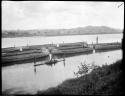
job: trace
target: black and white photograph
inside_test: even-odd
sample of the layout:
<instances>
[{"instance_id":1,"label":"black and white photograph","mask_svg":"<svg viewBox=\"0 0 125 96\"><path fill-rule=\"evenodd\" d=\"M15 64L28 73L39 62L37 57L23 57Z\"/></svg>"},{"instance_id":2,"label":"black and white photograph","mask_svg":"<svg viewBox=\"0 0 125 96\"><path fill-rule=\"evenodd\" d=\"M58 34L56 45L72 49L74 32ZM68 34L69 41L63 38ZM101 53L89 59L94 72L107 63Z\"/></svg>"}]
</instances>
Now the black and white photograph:
<instances>
[{"instance_id":1,"label":"black and white photograph","mask_svg":"<svg viewBox=\"0 0 125 96\"><path fill-rule=\"evenodd\" d=\"M124 2L108 1L1 1L1 17L2 21L1 42L1 75L2 95L67 95L124 95L125 93L123 84L125 80L123 76L123 71L121 66L123 58L123 52L122 47L124 28Z\"/></svg>"}]
</instances>

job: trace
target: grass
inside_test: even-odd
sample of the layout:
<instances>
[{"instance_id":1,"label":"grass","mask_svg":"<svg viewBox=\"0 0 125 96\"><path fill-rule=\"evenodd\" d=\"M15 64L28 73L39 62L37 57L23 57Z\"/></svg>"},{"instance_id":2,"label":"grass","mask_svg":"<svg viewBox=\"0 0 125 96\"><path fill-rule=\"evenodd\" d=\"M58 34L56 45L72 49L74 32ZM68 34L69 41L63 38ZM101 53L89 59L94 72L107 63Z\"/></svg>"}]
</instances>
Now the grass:
<instances>
[{"instance_id":1,"label":"grass","mask_svg":"<svg viewBox=\"0 0 125 96\"><path fill-rule=\"evenodd\" d=\"M124 86L124 80L122 68L121 60L120 60L115 63L110 65L105 65L101 67L99 67L95 69L89 74L87 74L78 78L72 79L71 79L65 81L61 84L56 87L50 88L46 90L42 91L38 91L38 94L41 95L50 95L48 94L55 95L121 95L125 94L124 88L123 84Z\"/></svg>"}]
</instances>

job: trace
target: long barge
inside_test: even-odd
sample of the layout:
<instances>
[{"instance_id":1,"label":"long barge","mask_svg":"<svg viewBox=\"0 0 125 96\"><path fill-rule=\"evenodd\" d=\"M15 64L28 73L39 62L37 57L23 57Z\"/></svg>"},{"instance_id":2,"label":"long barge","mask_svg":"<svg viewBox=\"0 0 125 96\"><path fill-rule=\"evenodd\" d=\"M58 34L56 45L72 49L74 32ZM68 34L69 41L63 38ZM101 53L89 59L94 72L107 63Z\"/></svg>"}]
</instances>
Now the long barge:
<instances>
[{"instance_id":1,"label":"long barge","mask_svg":"<svg viewBox=\"0 0 125 96\"><path fill-rule=\"evenodd\" d=\"M32 62L34 57L38 60L42 60L42 58L47 58L48 56L48 54L45 49L53 49L52 54L59 56L60 55L65 55L66 57L68 56L72 56L72 54L85 54L92 53L94 49L96 52L101 51L105 51L112 50L121 49L121 43L116 42L112 43L106 43L92 44L88 44L84 42L78 42L76 43L69 43L59 44L58 46L55 44L38 45L28 46L23 46L21 51L20 48L15 47L7 48L3 48L2 51L2 66L4 66L15 62L19 62L21 63L25 61L27 62L29 62L27 61Z\"/></svg>"}]
</instances>

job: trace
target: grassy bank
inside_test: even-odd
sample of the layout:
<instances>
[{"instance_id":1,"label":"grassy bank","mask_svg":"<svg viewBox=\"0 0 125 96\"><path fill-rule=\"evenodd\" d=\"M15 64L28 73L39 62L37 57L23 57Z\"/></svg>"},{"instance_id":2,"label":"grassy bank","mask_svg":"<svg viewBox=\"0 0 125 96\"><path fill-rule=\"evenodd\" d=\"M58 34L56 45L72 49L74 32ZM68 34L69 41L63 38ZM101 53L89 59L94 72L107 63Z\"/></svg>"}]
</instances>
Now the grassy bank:
<instances>
[{"instance_id":1,"label":"grassy bank","mask_svg":"<svg viewBox=\"0 0 125 96\"><path fill-rule=\"evenodd\" d=\"M61 84L56 87L50 88L44 91L39 91L38 94L40 95L57 94L62 95L66 94L75 95L75 94L80 95L121 95L125 94L124 88L123 84L124 86L124 80L122 68L122 64L121 63L122 61L120 60L113 64L109 65L105 65L96 69L94 69L91 73L80 77L75 79L70 79L65 81Z\"/></svg>"}]
</instances>

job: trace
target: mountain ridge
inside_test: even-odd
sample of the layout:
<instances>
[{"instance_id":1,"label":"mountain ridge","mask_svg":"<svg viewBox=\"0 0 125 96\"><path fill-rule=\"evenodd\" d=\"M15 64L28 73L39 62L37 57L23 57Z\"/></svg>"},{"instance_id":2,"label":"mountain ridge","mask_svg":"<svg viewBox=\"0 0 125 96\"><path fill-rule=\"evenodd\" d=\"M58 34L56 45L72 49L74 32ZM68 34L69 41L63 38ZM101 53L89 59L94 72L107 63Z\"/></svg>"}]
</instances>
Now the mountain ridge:
<instances>
[{"instance_id":1,"label":"mountain ridge","mask_svg":"<svg viewBox=\"0 0 125 96\"><path fill-rule=\"evenodd\" d=\"M118 34L123 32L123 30L119 29L112 28L105 26L87 26L85 27L79 27L67 29L39 29L23 30L2 30L2 36L3 38L10 37L23 37L38 36L56 36L71 35L82 35L97 34Z\"/></svg>"}]
</instances>

